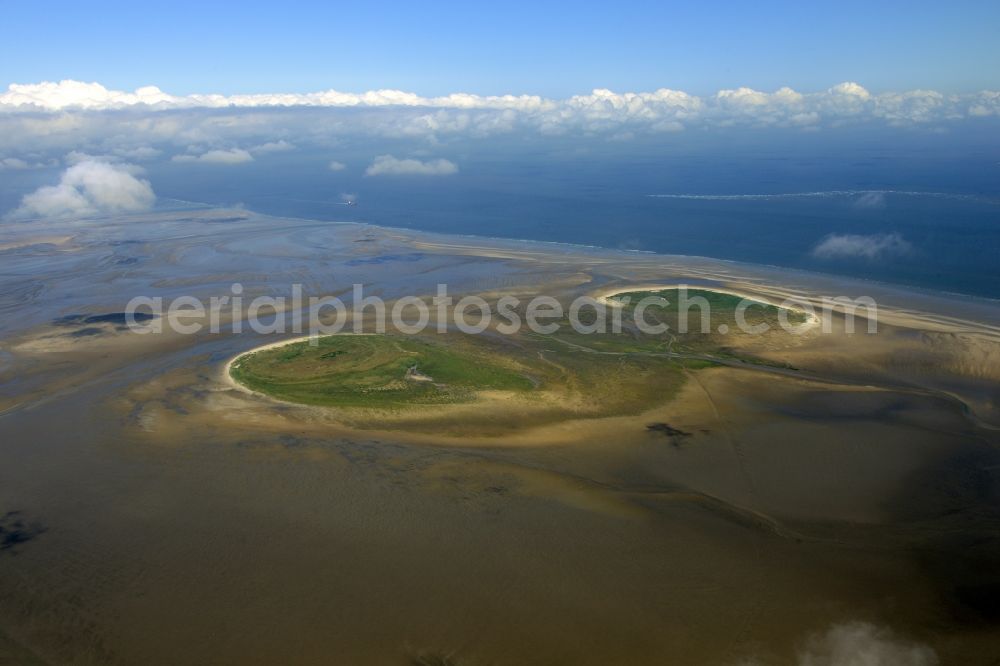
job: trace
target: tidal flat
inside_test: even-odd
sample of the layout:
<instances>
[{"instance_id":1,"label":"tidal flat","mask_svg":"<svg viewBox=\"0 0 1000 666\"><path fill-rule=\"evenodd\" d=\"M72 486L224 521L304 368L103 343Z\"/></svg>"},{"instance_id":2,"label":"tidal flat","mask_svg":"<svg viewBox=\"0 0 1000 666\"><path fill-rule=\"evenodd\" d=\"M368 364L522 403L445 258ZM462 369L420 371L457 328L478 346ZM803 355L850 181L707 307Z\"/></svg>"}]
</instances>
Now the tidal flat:
<instances>
[{"instance_id":1,"label":"tidal flat","mask_svg":"<svg viewBox=\"0 0 1000 666\"><path fill-rule=\"evenodd\" d=\"M266 217L246 211L194 208L77 222L5 224L0 253L0 663L566 664L793 664L832 635L870 636L946 663L993 664L1000 649L1000 310L999 303L710 259L429 234L361 225ZM706 292L745 294L773 307L789 296L814 304L826 296L872 296L879 304L878 333L846 332L846 318L835 312L829 330L723 336L724 310L705 334L647 336L576 333L464 336L451 332L384 342L365 335L286 350L261 365L230 365L278 337L251 332L135 334L120 315L134 295L212 298L239 282L246 296L287 294L292 284L347 298L355 282L389 302L408 296L431 297L442 282L456 295L595 297L669 290L682 283ZM338 368L334 384L327 365L361 358ZM776 315L761 307L755 321Z\"/></svg>"}]
</instances>

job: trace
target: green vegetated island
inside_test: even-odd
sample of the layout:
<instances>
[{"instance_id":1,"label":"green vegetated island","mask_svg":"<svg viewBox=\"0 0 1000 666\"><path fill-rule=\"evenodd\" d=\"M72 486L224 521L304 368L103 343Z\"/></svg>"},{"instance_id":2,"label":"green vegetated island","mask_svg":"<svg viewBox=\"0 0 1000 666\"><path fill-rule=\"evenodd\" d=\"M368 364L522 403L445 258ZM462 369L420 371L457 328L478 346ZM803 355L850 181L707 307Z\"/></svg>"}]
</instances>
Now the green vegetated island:
<instances>
[{"instance_id":1,"label":"green vegetated island","mask_svg":"<svg viewBox=\"0 0 1000 666\"><path fill-rule=\"evenodd\" d=\"M559 322L559 331L550 335L536 334L524 327L517 335L502 335L489 331L474 336L460 333L409 335L333 335L245 353L229 366L232 378L247 388L281 400L307 405L404 411L420 407L500 400L509 405L519 400L547 417L528 420L542 422L558 419L633 414L667 402L683 384L686 371L722 363L775 365L738 349L740 334L735 324L735 309L742 299L734 295L706 290L688 290L688 297L703 296L711 304L711 326L709 332L678 333L677 289L654 292L622 292L612 298L633 297L624 305L622 333L581 333L573 330L568 319ZM662 296L672 303L669 307L647 309L644 319L651 324L666 323L670 329L659 335L644 334L634 325L631 311L639 299L652 294ZM746 322L778 325L779 308L756 301L746 312ZM580 313L582 324L593 324L597 315L589 308ZM787 313L790 321L802 322L801 313ZM726 336L716 332L723 323L731 331ZM762 337L788 336L779 329ZM695 308L688 317L695 321L700 314Z\"/></svg>"}]
</instances>

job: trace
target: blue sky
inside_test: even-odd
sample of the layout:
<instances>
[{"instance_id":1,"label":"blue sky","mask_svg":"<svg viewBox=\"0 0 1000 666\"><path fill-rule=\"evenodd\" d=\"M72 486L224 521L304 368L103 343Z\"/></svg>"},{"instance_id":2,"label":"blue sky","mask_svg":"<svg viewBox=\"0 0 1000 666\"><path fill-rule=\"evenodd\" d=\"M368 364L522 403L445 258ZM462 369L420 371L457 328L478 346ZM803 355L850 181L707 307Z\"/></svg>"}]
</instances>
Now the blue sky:
<instances>
[{"instance_id":1,"label":"blue sky","mask_svg":"<svg viewBox=\"0 0 1000 666\"><path fill-rule=\"evenodd\" d=\"M233 3L171 2L10 2L3 5L0 51L0 85L72 78L129 90L151 83L177 95L198 92L225 93L396 88L433 96L458 91L483 94L528 93L560 98L599 87L638 91L667 87L703 94L744 85L768 91L786 85L805 91L821 90L841 81L856 81L874 91L929 88L947 93L1000 88L1000 1L975 2L894 2L590 3L504 2L487 6L470 2Z\"/></svg>"}]
</instances>

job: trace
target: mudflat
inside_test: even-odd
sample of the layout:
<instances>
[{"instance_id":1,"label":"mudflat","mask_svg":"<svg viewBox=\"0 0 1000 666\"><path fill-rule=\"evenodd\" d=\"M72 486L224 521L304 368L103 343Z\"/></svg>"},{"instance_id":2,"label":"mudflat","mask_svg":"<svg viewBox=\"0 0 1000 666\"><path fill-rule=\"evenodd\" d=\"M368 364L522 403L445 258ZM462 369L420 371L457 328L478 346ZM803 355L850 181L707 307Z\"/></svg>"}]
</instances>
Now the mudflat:
<instances>
[{"instance_id":1,"label":"mudflat","mask_svg":"<svg viewBox=\"0 0 1000 666\"><path fill-rule=\"evenodd\" d=\"M175 664L184 662L414 664L786 663L828 636L891 636L902 650L933 651L943 663L987 663L997 653L1000 616L1000 308L990 301L953 299L813 275L700 259L427 235L359 225L268 218L243 211L194 209L32 229L46 243L10 242L0 252L0 396L0 661ZM662 294L682 284L721 303L704 334L583 334L564 327L552 336L444 333L326 337L316 344L252 332L135 334L120 316L134 295L212 297L238 281L245 295L284 293L296 282L319 294L344 294L361 282L390 303L406 296L431 297L438 284L486 299ZM827 329L740 335L724 295L757 299L756 322L772 321L785 297L813 305L830 295L872 295L879 302L878 333L834 311Z\"/></svg>"}]
</instances>

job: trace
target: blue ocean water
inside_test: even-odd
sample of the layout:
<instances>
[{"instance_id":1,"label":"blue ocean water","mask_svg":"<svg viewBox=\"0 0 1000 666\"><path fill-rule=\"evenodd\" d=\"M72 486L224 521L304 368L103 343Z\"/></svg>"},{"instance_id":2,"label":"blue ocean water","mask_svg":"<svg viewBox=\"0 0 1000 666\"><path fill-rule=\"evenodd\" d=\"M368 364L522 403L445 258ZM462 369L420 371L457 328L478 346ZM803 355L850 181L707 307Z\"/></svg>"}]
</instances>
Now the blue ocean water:
<instances>
[{"instance_id":1,"label":"blue ocean water","mask_svg":"<svg viewBox=\"0 0 1000 666\"><path fill-rule=\"evenodd\" d=\"M865 133L773 133L665 137L657 141L520 137L432 145L363 139L273 155L240 165L181 164L165 161L145 166L158 196L223 205L240 204L262 213L325 220L345 220L437 232L551 241L662 253L698 255L822 272L991 298L1000 298L1000 140L996 132L946 133L872 130ZM458 174L443 176L365 176L365 169L375 155L389 153L402 157L446 158L458 165ZM335 172L326 167L332 158L348 166ZM343 206L344 194L357 201L357 206Z\"/></svg>"}]
</instances>

